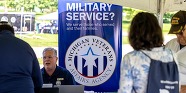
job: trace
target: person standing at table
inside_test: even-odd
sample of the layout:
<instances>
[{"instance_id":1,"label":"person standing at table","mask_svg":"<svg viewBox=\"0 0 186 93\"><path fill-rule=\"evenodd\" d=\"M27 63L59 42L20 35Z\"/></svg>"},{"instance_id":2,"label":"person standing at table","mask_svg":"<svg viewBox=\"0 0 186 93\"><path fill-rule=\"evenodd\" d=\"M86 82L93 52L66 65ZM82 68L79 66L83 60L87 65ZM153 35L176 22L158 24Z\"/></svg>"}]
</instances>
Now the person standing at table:
<instances>
[{"instance_id":1,"label":"person standing at table","mask_svg":"<svg viewBox=\"0 0 186 93\"><path fill-rule=\"evenodd\" d=\"M1 21L0 24L0 60L1 58L0 65L0 93L39 93L40 88L41 88L43 83L42 80L41 72L40 70L39 63L35 54L33 50L29 44L22 40L16 37L15 38L14 30L13 26L7 22L5 21Z\"/></svg>"},{"instance_id":2,"label":"person standing at table","mask_svg":"<svg viewBox=\"0 0 186 93\"><path fill-rule=\"evenodd\" d=\"M186 93L186 57L185 58L186 52L186 11L185 11L179 10L181 11L176 12L173 16L171 20L171 27L169 33L170 34L174 34L178 37L176 38L174 38L170 40L170 41L166 43L166 47L170 49L176 53L177 54L177 58L179 65L180 69L180 73L181 85L182 86L181 89L182 93ZM185 92L183 92L184 90Z\"/></svg>"},{"instance_id":3,"label":"person standing at table","mask_svg":"<svg viewBox=\"0 0 186 93\"><path fill-rule=\"evenodd\" d=\"M176 59L174 55L171 50L164 47L163 42L163 36L161 28L159 25L157 18L152 14L147 12L139 12L132 20L129 31L129 37L128 35L130 45L133 47L134 51L128 53L124 56L120 66L120 81L119 86L118 93L179 93L179 71L176 63ZM174 87L174 89L170 89L164 86L169 86ZM166 81L170 82L170 84L167 84ZM164 81L166 84L168 85L164 85ZM170 92L170 91L174 91L175 92ZM162 85L161 87L158 85ZM171 84L174 83L174 85Z\"/></svg>"}]
</instances>

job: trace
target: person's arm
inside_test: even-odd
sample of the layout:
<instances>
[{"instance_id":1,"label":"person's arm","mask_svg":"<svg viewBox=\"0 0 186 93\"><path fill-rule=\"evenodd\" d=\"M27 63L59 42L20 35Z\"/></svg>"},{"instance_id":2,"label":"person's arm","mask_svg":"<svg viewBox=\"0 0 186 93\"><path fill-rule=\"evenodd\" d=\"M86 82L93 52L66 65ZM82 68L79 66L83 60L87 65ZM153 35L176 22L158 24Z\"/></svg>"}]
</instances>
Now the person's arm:
<instances>
[{"instance_id":1,"label":"person's arm","mask_svg":"<svg viewBox=\"0 0 186 93\"><path fill-rule=\"evenodd\" d=\"M125 57L124 55L123 61L121 63L120 73L120 77L119 88L118 93L132 93L133 85L132 74L132 70L131 66L130 61L127 55Z\"/></svg>"},{"instance_id":2,"label":"person's arm","mask_svg":"<svg viewBox=\"0 0 186 93\"><path fill-rule=\"evenodd\" d=\"M35 93L39 93L39 92L42 87L43 81L40 69L39 63L36 57L33 61L33 67L32 74L32 78L33 80Z\"/></svg>"}]
</instances>

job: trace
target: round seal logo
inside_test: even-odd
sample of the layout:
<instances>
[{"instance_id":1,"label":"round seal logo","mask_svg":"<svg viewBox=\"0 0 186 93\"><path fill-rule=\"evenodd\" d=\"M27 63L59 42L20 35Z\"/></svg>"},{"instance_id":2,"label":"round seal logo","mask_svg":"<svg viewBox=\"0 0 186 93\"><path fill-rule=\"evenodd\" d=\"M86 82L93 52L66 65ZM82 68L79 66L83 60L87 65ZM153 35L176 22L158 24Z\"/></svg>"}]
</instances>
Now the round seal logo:
<instances>
[{"instance_id":1,"label":"round seal logo","mask_svg":"<svg viewBox=\"0 0 186 93\"><path fill-rule=\"evenodd\" d=\"M96 86L101 84L107 81L112 75L115 69L116 63L116 56L114 51L110 44L105 40L97 36L83 36L85 37L81 37L73 42L68 49L66 53L65 59L65 63L66 67L74 77L76 81L77 82L83 85L90 86Z\"/></svg>"},{"instance_id":2,"label":"round seal logo","mask_svg":"<svg viewBox=\"0 0 186 93\"><path fill-rule=\"evenodd\" d=\"M16 18L15 17L11 17L11 22L14 23L16 22Z\"/></svg>"},{"instance_id":3,"label":"round seal logo","mask_svg":"<svg viewBox=\"0 0 186 93\"><path fill-rule=\"evenodd\" d=\"M1 18L1 21L8 21L8 17L4 16Z\"/></svg>"}]
</instances>

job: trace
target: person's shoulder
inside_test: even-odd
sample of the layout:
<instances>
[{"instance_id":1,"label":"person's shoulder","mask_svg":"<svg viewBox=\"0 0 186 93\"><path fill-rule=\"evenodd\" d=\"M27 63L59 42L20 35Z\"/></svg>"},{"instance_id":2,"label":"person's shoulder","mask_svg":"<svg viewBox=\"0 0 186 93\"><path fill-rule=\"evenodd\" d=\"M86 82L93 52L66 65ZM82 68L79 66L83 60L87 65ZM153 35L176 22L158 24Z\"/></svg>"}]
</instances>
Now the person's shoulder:
<instances>
[{"instance_id":1,"label":"person's shoulder","mask_svg":"<svg viewBox=\"0 0 186 93\"><path fill-rule=\"evenodd\" d=\"M134 50L130 52L125 55L126 56L135 56L139 54L140 52L141 51Z\"/></svg>"},{"instance_id":2,"label":"person's shoulder","mask_svg":"<svg viewBox=\"0 0 186 93\"><path fill-rule=\"evenodd\" d=\"M68 75L70 75L70 71L63 67L59 66L56 67L58 72L61 73Z\"/></svg>"},{"instance_id":3,"label":"person's shoulder","mask_svg":"<svg viewBox=\"0 0 186 93\"><path fill-rule=\"evenodd\" d=\"M166 43L166 45L170 44L175 43L177 42L177 38L174 38L172 39Z\"/></svg>"},{"instance_id":4,"label":"person's shoulder","mask_svg":"<svg viewBox=\"0 0 186 93\"><path fill-rule=\"evenodd\" d=\"M134 59L135 57L139 57L140 53L140 51L134 50L124 55L123 59Z\"/></svg>"},{"instance_id":5,"label":"person's shoulder","mask_svg":"<svg viewBox=\"0 0 186 93\"><path fill-rule=\"evenodd\" d=\"M170 40L170 42L177 41L177 38L174 38Z\"/></svg>"},{"instance_id":6,"label":"person's shoulder","mask_svg":"<svg viewBox=\"0 0 186 93\"><path fill-rule=\"evenodd\" d=\"M19 45L23 48L29 49L33 49L32 48L29 43L28 43L25 41L21 39L16 37L16 40Z\"/></svg>"},{"instance_id":7,"label":"person's shoulder","mask_svg":"<svg viewBox=\"0 0 186 93\"><path fill-rule=\"evenodd\" d=\"M22 44L22 43L28 45L29 45L27 42L17 37L14 38L18 41L16 42L18 42Z\"/></svg>"},{"instance_id":8,"label":"person's shoulder","mask_svg":"<svg viewBox=\"0 0 186 93\"><path fill-rule=\"evenodd\" d=\"M64 72L68 72L69 71L65 68L60 66L55 67L58 68L56 69Z\"/></svg>"},{"instance_id":9,"label":"person's shoulder","mask_svg":"<svg viewBox=\"0 0 186 93\"><path fill-rule=\"evenodd\" d=\"M177 38L174 38L172 39L165 44L165 47L172 49L174 47L180 46L179 45L179 41L178 43Z\"/></svg>"}]
</instances>

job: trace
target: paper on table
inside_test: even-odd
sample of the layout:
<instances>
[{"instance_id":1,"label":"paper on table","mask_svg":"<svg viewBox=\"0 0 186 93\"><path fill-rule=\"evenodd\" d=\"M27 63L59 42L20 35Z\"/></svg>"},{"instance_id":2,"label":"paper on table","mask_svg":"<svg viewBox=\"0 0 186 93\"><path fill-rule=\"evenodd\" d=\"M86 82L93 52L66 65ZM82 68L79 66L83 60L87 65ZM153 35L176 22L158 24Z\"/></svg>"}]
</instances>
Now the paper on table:
<instances>
[{"instance_id":1,"label":"paper on table","mask_svg":"<svg viewBox=\"0 0 186 93\"><path fill-rule=\"evenodd\" d=\"M43 84L42 88L52 88L53 86L53 84Z\"/></svg>"}]
</instances>

